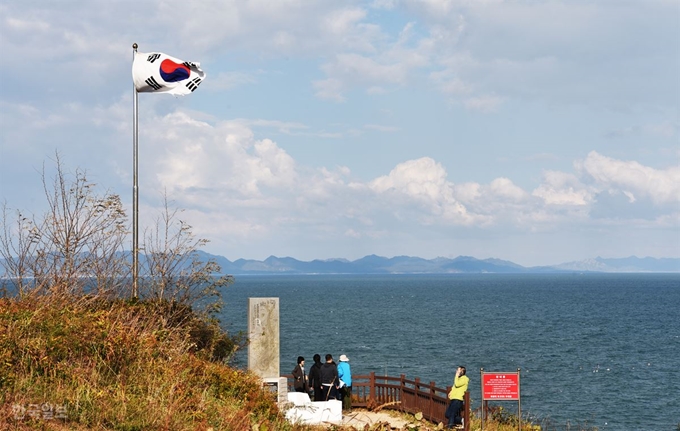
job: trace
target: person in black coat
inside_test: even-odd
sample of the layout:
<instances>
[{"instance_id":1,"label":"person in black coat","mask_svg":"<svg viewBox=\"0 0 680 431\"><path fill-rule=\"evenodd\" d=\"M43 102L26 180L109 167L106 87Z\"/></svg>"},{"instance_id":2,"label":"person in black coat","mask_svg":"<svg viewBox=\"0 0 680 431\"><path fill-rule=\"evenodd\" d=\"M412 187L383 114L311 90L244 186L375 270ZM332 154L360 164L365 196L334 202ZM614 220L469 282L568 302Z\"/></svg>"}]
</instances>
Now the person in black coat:
<instances>
[{"instance_id":1,"label":"person in black coat","mask_svg":"<svg viewBox=\"0 0 680 431\"><path fill-rule=\"evenodd\" d=\"M337 367L330 353L325 356L326 362L321 366L320 371L321 381L323 393L322 401L335 400L340 399L337 387L338 383L338 376Z\"/></svg>"},{"instance_id":2,"label":"person in black coat","mask_svg":"<svg viewBox=\"0 0 680 431\"><path fill-rule=\"evenodd\" d=\"M322 401L325 399L324 394L322 388L320 370L322 365L321 358L319 354L315 354L313 357L314 363L310 368L308 381L309 385L313 390L313 401Z\"/></svg>"},{"instance_id":3,"label":"person in black coat","mask_svg":"<svg viewBox=\"0 0 680 431\"><path fill-rule=\"evenodd\" d=\"M297 360L297 364L292 373L294 380L294 388L296 392L308 392L308 386L307 375L305 374L304 365L305 360L303 356L299 356Z\"/></svg>"}]
</instances>

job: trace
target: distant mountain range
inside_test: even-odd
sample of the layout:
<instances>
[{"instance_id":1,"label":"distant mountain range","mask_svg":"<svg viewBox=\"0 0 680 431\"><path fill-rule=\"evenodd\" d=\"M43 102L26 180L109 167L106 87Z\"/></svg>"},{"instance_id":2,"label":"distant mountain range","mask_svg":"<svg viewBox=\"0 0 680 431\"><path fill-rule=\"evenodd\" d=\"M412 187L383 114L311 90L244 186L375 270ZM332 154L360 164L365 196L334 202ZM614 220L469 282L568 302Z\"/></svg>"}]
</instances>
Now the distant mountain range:
<instances>
[{"instance_id":1,"label":"distant mountain range","mask_svg":"<svg viewBox=\"0 0 680 431\"><path fill-rule=\"evenodd\" d=\"M524 267L512 262L493 258L480 260L469 256L460 256L452 259L440 257L429 260L417 257L403 256L388 258L375 255L371 255L352 261L345 259L335 259L302 261L289 257L279 257L271 256L263 261L242 259L231 261L221 256L200 252L204 259L212 258L221 266L223 273L235 275L294 274L413 274L420 273L433 274L456 273L547 273L572 272L680 272L680 258L639 258L634 256L616 259L597 258L559 264L552 266Z\"/></svg>"},{"instance_id":2,"label":"distant mountain range","mask_svg":"<svg viewBox=\"0 0 680 431\"><path fill-rule=\"evenodd\" d=\"M211 259L220 264L222 274L241 275L312 274L402 274L505 273L567 273L580 272L623 273L680 273L680 258L640 258L633 256L627 258L609 259L600 257L548 266L525 267L509 261L492 258L482 260L468 256L460 256L452 259L440 257L428 260L419 257L399 256L388 258L375 255L369 255L353 261L339 258L323 260L301 261L294 258L270 256L263 261L243 259L239 259L232 262L225 257L198 251L199 258L204 261ZM0 258L0 277L4 275L4 262ZM140 254L140 267L145 264L145 256ZM130 254L126 251L126 256L131 260Z\"/></svg>"}]
</instances>

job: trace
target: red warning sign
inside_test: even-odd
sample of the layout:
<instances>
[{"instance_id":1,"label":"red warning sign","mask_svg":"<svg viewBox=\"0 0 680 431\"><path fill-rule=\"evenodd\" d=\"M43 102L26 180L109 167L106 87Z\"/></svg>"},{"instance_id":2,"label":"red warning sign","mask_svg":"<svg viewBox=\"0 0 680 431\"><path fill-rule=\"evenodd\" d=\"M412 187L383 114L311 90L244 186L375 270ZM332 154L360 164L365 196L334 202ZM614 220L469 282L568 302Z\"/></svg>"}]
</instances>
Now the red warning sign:
<instances>
[{"instance_id":1,"label":"red warning sign","mask_svg":"<svg viewBox=\"0 0 680 431\"><path fill-rule=\"evenodd\" d=\"M519 400L519 373L488 373L484 372L482 375L482 400Z\"/></svg>"}]
</instances>

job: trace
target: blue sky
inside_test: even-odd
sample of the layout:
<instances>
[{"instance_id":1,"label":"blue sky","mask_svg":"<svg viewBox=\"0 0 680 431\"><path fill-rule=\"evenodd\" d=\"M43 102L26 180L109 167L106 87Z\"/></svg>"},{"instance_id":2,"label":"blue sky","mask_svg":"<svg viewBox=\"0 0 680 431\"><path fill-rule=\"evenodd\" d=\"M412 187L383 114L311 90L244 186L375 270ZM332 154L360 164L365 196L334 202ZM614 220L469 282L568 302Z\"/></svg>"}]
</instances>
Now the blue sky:
<instances>
[{"instance_id":1,"label":"blue sky","mask_svg":"<svg viewBox=\"0 0 680 431\"><path fill-rule=\"evenodd\" d=\"M1 0L0 5L0 198L9 207L40 213L45 210L39 171L58 153L69 169L83 168L97 185L120 195L132 210L132 42L139 43L139 52L160 52L199 63L208 76L196 93L185 97L140 93L140 226L150 226L161 212L164 191L200 237L211 240L205 250L232 259L289 256L302 260L407 255L429 258L466 255L507 259L529 267L597 257L680 257L680 4L677 0L617 1L387 0L363 1L77 1Z\"/></svg>"}]
</instances>

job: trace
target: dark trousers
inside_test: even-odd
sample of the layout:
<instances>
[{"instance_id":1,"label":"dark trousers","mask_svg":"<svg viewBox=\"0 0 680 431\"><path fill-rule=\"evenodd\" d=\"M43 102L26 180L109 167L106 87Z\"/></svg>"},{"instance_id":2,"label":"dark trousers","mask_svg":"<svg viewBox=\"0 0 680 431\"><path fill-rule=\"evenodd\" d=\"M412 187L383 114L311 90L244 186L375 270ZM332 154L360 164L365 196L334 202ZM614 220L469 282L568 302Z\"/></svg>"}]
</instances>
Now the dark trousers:
<instances>
[{"instance_id":1,"label":"dark trousers","mask_svg":"<svg viewBox=\"0 0 680 431\"><path fill-rule=\"evenodd\" d=\"M314 401L324 401L325 399L325 395L321 385L317 387L314 387Z\"/></svg>"},{"instance_id":2,"label":"dark trousers","mask_svg":"<svg viewBox=\"0 0 680 431\"><path fill-rule=\"evenodd\" d=\"M445 415L448 419L448 426L451 427L454 425L462 423L462 419L460 413L463 407L463 400L452 399L447 409Z\"/></svg>"},{"instance_id":3,"label":"dark trousers","mask_svg":"<svg viewBox=\"0 0 680 431\"><path fill-rule=\"evenodd\" d=\"M340 399L340 395L337 388L333 385L327 386L326 385L322 385L323 397L320 401L336 400Z\"/></svg>"},{"instance_id":4,"label":"dark trousers","mask_svg":"<svg viewBox=\"0 0 680 431\"><path fill-rule=\"evenodd\" d=\"M350 411L351 411L352 406L351 393L351 386L344 386L340 389L340 393L342 402L342 406L343 410Z\"/></svg>"}]
</instances>

